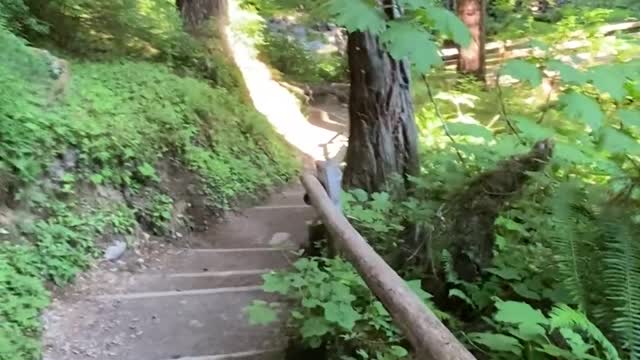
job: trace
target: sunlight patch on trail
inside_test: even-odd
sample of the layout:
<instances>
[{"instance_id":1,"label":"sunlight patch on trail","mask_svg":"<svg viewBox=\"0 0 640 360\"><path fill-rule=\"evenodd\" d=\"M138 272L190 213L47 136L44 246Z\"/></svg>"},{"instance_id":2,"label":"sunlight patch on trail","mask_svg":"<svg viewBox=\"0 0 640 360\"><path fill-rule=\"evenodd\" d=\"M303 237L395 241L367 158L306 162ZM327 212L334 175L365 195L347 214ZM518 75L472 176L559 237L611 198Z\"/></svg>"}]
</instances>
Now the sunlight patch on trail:
<instances>
[{"instance_id":1,"label":"sunlight patch on trail","mask_svg":"<svg viewBox=\"0 0 640 360\"><path fill-rule=\"evenodd\" d=\"M298 99L284 87L274 80L268 67L257 58L256 50L250 39L235 28L252 20L255 16L239 8L237 0L229 0L229 24L225 29L227 40L235 61L243 76L253 102L256 109L263 114L280 134L291 144L304 153L316 160L326 160L325 146L330 157L335 156L346 141L345 136L309 123L300 108Z\"/></svg>"}]
</instances>

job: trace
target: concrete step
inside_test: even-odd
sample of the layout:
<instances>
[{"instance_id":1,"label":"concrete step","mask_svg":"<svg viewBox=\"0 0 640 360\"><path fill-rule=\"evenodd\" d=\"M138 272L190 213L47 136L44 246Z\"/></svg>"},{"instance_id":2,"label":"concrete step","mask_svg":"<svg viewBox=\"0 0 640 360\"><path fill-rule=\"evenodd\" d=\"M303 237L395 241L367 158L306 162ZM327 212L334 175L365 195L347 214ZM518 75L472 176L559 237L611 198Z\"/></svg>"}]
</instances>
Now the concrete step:
<instances>
[{"instance_id":1,"label":"concrete step","mask_svg":"<svg viewBox=\"0 0 640 360\"><path fill-rule=\"evenodd\" d=\"M126 293L138 293L172 291L183 291L237 287L258 286L263 284L262 275L269 272L272 269L257 269L255 270L244 270L212 272L186 273L152 274L133 274L127 277L119 276L120 285L105 293L105 294Z\"/></svg>"},{"instance_id":2,"label":"concrete step","mask_svg":"<svg viewBox=\"0 0 640 360\"><path fill-rule=\"evenodd\" d=\"M275 207L273 208L296 207L302 207L309 206L304 203L304 197L305 193L304 189L300 188L301 189L287 191L285 192L274 194L268 198L266 202L257 208Z\"/></svg>"},{"instance_id":3,"label":"concrete step","mask_svg":"<svg viewBox=\"0 0 640 360\"><path fill-rule=\"evenodd\" d=\"M282 359L282 352L267 350L282 349L286 344L286 337L283 331L282 323L268 326L251 326L244 310L255 298L270 301L277 300L274 295L265 294L258 290L237 288L223 292L213 293L204 291L194 292L138 293L94 298L54 308L48 313L45 322L49 328L47 332L63 337L55 342L45 338L45 345L48 349L46 360L83 360L87 359L106 360L153 360L186 359L198 360L231 359L250 359L261 360ZM65 344L64 348L55 348L53 344ZM50 327L65 326L61 330Z\"/></svg>"},{"instance_id":4,"label":"concrete step","mask_svg":"<svg viewBox=\"0 0 640 360\"><path fill-rule=\"evenodd\" d=\"M192 247L205 248L238 248L261 247L303 247L307 241L308 233L306 222L315 218L316 214L312 207L304 206L283 206L275 207L258 207L246 210L243 214L230 216L223 222L211 227L208 231L194 235L189 242Z\"/></svg>"},{"instance_id":5,"label":"concrete step","mask_svg":"<svg viewBox=\"0 0 640 360\"><path fill-rule=\"evenodd\" d=\"M246 360L282 360L286 358L286 354L285 350L278 349L273 351L252 351L237 353L220 355L216 355L199 357L190 357L176 358L182 360L229 360L233 359Z\"/></svg>"},{"instance_id":6,"label":"concrete step","mask_svg":"<svg viewBox=\"0 0 640 360\"><path fill-rule=\"evenodd\" d=\"M173 273L202 273L226 271L251 270L264 269L280 269L288 266L295 261L296 255L288 250L273 248L229 248L225 249L189 249L174 251L168 256L161 261L151 265L150 272Z\"/></svg>"}]
</instances>

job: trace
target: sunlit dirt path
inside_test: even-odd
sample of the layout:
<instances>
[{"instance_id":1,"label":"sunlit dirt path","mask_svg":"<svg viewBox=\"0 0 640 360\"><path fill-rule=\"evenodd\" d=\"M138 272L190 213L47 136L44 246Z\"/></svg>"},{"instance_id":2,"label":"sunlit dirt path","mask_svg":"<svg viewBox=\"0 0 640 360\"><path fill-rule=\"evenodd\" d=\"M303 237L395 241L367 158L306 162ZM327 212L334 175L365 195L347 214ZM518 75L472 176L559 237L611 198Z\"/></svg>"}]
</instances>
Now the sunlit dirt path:
<instances>
[{"instance_id":1,"label":"sunlit dirt path","mask_svg":"<svg viewBox=\"0 0 640 360\"><path fill-rule=\"evenodd\" d=\"M339 132L311 124L301 110L298 99L284 87L274 80L268 67L258 59L252 41L240 31L239 27L251 20L254 15L240 9L237 0L229 0L229 17L230 25L225 30L229 46L233 57L244 78L247 87L256 109L267 117L269 121L280 134L291 144L305 154L317 160L324 160L327 156L334 157L346 145L347 137ZM342 114L336 114L335 107L330 108L318 107L326 111L335 122L345 122L346 113L343 109Z\"/></svg>"}]
</instances>

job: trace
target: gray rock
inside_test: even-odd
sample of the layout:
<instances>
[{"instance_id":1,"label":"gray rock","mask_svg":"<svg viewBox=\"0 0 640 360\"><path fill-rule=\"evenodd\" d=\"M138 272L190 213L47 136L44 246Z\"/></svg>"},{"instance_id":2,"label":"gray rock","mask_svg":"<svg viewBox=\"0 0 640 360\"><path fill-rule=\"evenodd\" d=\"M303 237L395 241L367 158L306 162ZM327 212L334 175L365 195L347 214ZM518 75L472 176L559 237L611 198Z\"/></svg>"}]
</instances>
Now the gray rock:
<instances>
[{"instance_id":1,"label":"gray rock","mask_svg":"<svg viewBox=\"0 0 640 360\"><path fill-rule=\"evenodd\" d=\"M74 149L67 149L63 155L62 162L63 167L67 170L75 168L77 164L78 155L78 151Z\"/></svg>"},{"instance_id":2,"label":"gray rock","mask_svg":"<svg viewBox=\"0 0 640 360\"><path fill-rule=\"evenodd\" d=\"M125 239L120 239L114 241L113 245L109 246L105 251L105 259L109 261L114 261L118 259L123 255L126 250L127 246L126 241L123 240Z\"/></svg>"}]
</instances>

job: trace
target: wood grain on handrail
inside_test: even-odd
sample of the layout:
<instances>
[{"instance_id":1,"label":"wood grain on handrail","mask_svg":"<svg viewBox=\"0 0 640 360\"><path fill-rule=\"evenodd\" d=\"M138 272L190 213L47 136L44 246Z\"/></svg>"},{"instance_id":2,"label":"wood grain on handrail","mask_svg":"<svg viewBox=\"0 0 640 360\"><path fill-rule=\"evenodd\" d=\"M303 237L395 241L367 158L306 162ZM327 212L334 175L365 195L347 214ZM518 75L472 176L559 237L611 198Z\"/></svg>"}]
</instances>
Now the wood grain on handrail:
<instances>
[{"instance_id":1,"label":"wood grain on handrail","mask_svg":"<svg viewBox=\"0 0 640 360\"><path fill-rule=\"evenodd\" d=\"M353 265L371 290L384 305L391 315L395 323L411 343L415 351L415 358L419 360L475 360L474 356L464 347L408 286L404 280L385 262L335 207L322 185L314 175L307 173L302 176L302 182L311 201L332 237L334 244Z\"/></svg>"}]
</instances>

